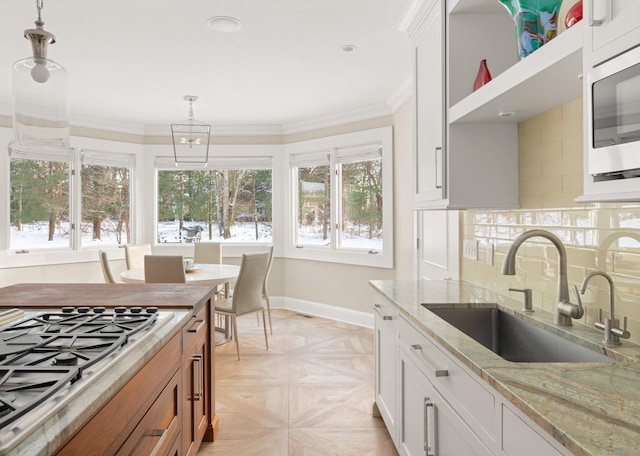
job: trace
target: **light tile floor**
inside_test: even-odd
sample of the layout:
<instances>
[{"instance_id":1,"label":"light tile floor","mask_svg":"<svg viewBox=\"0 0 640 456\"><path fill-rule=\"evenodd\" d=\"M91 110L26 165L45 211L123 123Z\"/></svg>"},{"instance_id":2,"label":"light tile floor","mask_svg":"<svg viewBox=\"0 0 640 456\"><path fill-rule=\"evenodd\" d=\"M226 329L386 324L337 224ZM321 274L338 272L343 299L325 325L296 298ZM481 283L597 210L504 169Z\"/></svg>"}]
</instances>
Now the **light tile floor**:
<instances>
[{"instance_id":1,"label":"light tile floor","mask_svg":"<svg viewBox=\"0 0 640 456\"><path fill-rule=\"evenodd\" d=\"M257 323L255 315L246 315L238 320L241 361L237 360L234 342L216 347L216 410L220 424L217 440L213 443L203 442L198 455L269 456L397 456L396 451L382 420L371 415L374 392L374 339L373 330L316 317L309 318L286 310L272 310L273 336L269 336L269 351L265 350L263 330Z\"/></svg>"}]
</instances>

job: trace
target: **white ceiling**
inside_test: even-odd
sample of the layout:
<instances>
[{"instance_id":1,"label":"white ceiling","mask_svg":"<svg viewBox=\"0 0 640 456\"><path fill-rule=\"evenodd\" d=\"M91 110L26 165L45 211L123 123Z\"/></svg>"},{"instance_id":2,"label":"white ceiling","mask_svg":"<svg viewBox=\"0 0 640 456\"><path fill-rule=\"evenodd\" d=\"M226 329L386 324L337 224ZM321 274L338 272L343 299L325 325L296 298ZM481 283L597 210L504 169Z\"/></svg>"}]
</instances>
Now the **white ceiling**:
<instances>
[{"instance_id":1,"label":"white ceiling","mask_svg":"<svg viewBox=\"0 0 640 456\"><path fill-rule=\"evenodd\" d=\"M49 58L65 66L69 75L70 109L72 120L90 119L140 126L159 126L186 119L189 105L182 99L187 94L199 96L193 110L197 120L222 125L287 127L349 112L390 112L394 101L408 94L411 69L411 50L407 34L398 30L398 24L410 0L106 0L44 0L43 18L46 30L55 34L57 42L49 47ZM30 44L23 36L24 29L33 28L36 17L36 0L2 0L0 7L0 70L0 106L3 114L11 115L11 69L14 62L31 54ZM242 23L241 31L233 33L216 33L207 27L207 18L220 15L237 17ZM338 49L345 44L357 45L357 51L347 54Z\"/></svg>"}]
</instances>

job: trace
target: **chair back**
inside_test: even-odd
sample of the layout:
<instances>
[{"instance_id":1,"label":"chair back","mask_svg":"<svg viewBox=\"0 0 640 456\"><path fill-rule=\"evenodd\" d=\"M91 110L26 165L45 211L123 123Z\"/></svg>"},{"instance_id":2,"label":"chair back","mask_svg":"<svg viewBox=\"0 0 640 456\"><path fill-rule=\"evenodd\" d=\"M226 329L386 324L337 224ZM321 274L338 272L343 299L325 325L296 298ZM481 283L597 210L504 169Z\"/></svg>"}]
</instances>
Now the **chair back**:
<instances>
[{"instance_id":1,"label":"chair back","mask_svg":"<svg viewBox=\"0 0 640 456\"><path fill-rule=\"evenodd\" d=\"M267 297L268 295L268 290L267 288L270 271L273 263L273 256L274 248L275 247L271 246L268 252L269 254L269 258L266 271L265 274L263 284L263 297Z\"/></svg>"},{"instance_id":2,"label":"chair back","mask_svg":"<svg viewBox=\"0 0 640 456\"><path fill-rule=\"evenodd\" d=\"M151 255L152 253L151 244L140 244L138 245L125 245L125 255L126 265L127 269L142 268L145 266L144 259L145 255Z\"/></svg>"},{"instance_id":3,"label":"chair back","mask_svg":"<svg viewBox=\"0 0 640 456\"><path fill-rule=\"evenodd\" d=\"M264 309L262 297L264 280L269 260L269 252L263 252L265 253L243 254L239 274L234 286L232 301L232 311L238 316L259 310Z\"/></svg>"},{"instance_id":4,"label":"chair back","mask_svg":"<svg viewBox=\"0 0 640 456\"><path fill-rule=\"evenodd\" d=\"M194 254L193 263L222 264L222 257L221 244L218 242L199 242L194 244Z\"/></svg>"},{"instance_id":5,"label":"chair back","mask_svg":"<svg viewBox=\"0 0 640 456\"><path fill-rule=\"evenodd\" d=\"M102 271L104 277L105 283L116 283L110 268L106 251L102 250L99 250L99 257Z\"/></svg>"},{"instance_id":6,"label":"chair back","mask_svg":"<svg viewBox=\"0 0 640 456\"><path fill-rule=\"evenodd\" d=\"M145 283L186 283L186 277L183 257L174 255L169 256L159 255L144 255L144 261Z\"/></svg>"}]
</instances>

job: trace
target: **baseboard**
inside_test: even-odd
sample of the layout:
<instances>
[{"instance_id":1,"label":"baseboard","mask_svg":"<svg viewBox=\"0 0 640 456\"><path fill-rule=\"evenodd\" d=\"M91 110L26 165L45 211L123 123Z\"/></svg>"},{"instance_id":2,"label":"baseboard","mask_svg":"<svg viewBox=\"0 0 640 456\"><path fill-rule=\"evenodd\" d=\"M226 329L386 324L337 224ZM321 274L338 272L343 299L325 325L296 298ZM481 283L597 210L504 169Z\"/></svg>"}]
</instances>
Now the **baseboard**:
<instances>
[{"instance_id":1,"label":"baseboard","mask_svg":"<svg viewBox=\"0 0 640 456\"><path fill-rule=\"evenodd\" d=\"M315 302L292 298L278 296L274 296L270 298L270 306L273 308L280 308L308 315L316 316L351 324L358 326L370 328L374 328L374 318L373 314Z\"/></svg>"}]
</instances>

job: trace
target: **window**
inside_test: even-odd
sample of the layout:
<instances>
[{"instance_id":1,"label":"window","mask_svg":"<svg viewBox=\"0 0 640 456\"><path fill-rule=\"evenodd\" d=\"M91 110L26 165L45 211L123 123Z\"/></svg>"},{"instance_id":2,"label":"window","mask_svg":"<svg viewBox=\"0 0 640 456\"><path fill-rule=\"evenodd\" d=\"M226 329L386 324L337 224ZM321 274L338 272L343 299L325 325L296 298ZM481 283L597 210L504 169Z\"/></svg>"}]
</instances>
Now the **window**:
<instances>
[{"instance_id":1,"label":"window","mask_svg":"<svg viewBox=\"0 0 640 456\"><path fill-rule=\"evenodd\" d=\"M133 154L123 154L76 150L72 148L64 149L33 150L12 148L10 154L10 249L22 253L35 249L74 249L78 246L117 245L130 242L130 182L134 159ZM75 171L77 162L80 166L80 179ZM80 227L79 231L75 230L76 225Z\"/></svg>"},{"instance_id":2,"label":"window","mask_svg":"<svg viewBox=\"0 0 640 456\"><path fill-rule=\"evenodd\" d=\"M73 149L62 149L51 152L19 150L12 149L10 163L10 246L11 250L24 251L35 248L70 248L72 236L70 232L72 227L70 216L71 174L73 155Z\"/></svg>"},{"instance_id":3,"label":"window","mask_svg":"<svg viewBox=\"0 0 640 456\"><path fill-rule=\"evenodd\" d=\"M293 146L289 158L292 180L292 224L291 246L288 253L296 257L361 264L392 265L391 150L391 127L297 143Z\"/></svg>"},{"instance_id":4,"label":"window","mask_svg":"<svg viewBox=\"0 0 640 456\"><path fill-rule=\"evenodd\" d=\"M131 241L130 208L130 177L133 164L133 156L122 154L107 154L91 151L84 151L82 155L81 174L82 187L81 218L81 242L82 246L97 245L103 246L127 244Z\"/></svg>"},{"instance_id":5,"label":"window","mask_svg":"<svg viewBox=\"0 0 640 456\"><path fill-rule=\"evenodd\" d=\"M233 159L227 159L218 157L209 164L206 169L175 169L175 164L171 163L172 170L166 169L168 160L161 158L156 159L157 175L157 242L161 244L172 243L188 243L206 240L240 243L250 242L267 243L272 242L272 174L270 157L248 157Z\"/></svg>"}]
</instances>

